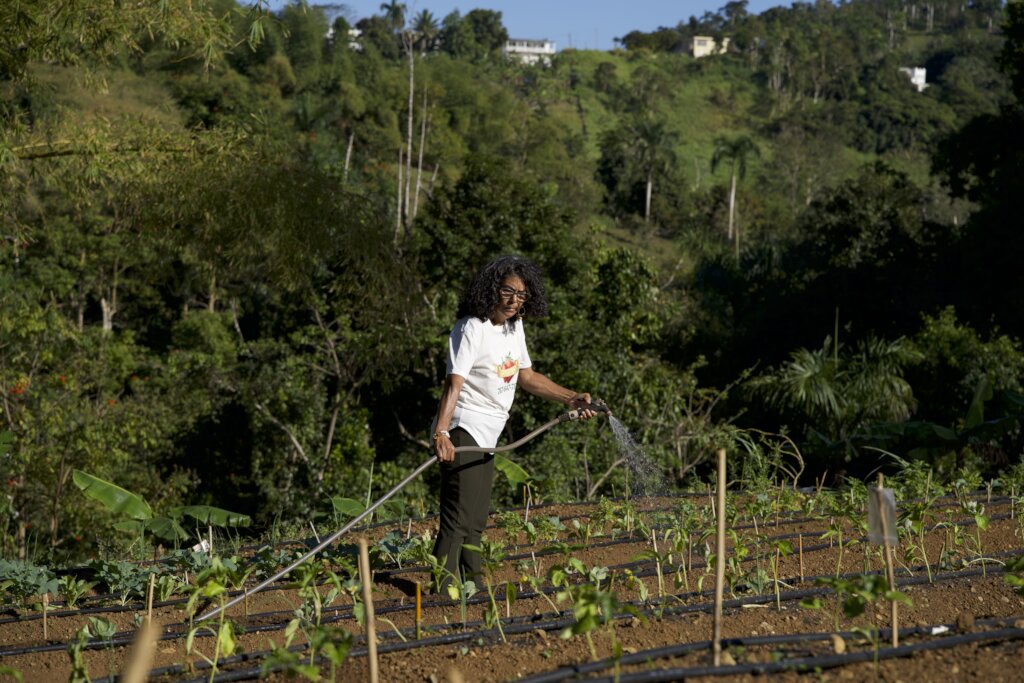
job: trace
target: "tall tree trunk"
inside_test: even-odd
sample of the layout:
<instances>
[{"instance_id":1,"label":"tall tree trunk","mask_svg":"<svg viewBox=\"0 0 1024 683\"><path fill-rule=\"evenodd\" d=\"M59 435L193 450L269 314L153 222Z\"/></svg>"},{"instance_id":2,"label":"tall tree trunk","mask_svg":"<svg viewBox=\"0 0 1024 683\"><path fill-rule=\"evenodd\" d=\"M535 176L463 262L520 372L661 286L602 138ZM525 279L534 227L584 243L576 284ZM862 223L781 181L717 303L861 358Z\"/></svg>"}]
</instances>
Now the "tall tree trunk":
<instances>
[{"instance_id":1,"label":"tall tree trunk","mask_svg":"<svg viewBox=\"0 0 1024 683\"><path fill-rule=\"evenodd\" d=\"M403 39L407 44L406 45L409 61L408 105L407 130L406 169L404 208L404 216L407 232L412 228L409 222L412 167L413 147L414 111L414 83L415 51L411 32L405 32Z\"/></svg>"},{"instance_id":2,"label":"tall tree trunk","mask_svg":"<svg viewBox=\"0 0 1024 683\"><path fill-rule=\"evenodd\" d=\"M57 480L52 502L49 524L50 538L51 547L57 546L59 523L59 512L62 506L64 487L70 470L65 468L66 458L66 453L62 453L57 471Z\"/></svg>"},{"instance_id":3,"label":"tall tree trunk","mask_svg":"<svg viewBox=\"0 0 1024 683\"><path fill-rule=\"evenodd\" d=\"M209 287L208 302L207 309L210 313L214 313L216 309L217 291L217 281L216 270L214 269L210 276Z\"/></svg>"},{"instance_id":4,"label":"tall tree trunk","mask_svg":"<svg viewBox=\"0 0 1024 683\"><path fill-rule=\"evenodd\" d=\"M403 150L399 147L398 172L397 194L396 211L396 224L394 238L394 243L397 248L400 234L402 226L402 199L403 167Z\"/></svg>"},{"instance_id":5,"label":"tall tree trunk","mask_svg":"<svg viewBox=\"0 0 1024 683\"><path fill-rule=\"evenodd\" d=\"M737 177L735 173L732 173L729 198L729 211L727 236L730 241L733 237L734 224L735 216L735 201L737 181Z\"/></svg>"},{"instance_id":6,"label":"tall tree trunk","mask_svg":"<svg viewBox=\"0 0 1024 683\"><path fill-rule=\"evenodd\" d=\"M412 212L410 219L410 225L415 221L418 213L419 196L421 190L424 150L429 116L427 106L427 96L426 89L424 86L424 92L420 138L417 167L417 173Z\"/></svg>"},{"instance_id":7,"label":"tall tree trunk","mask_svg":"<svg viewBox=\"0 0 1024 683\"><path fill-rule=\"evenodd\" d=\"M348 178L352 153L354 141L354 132L350 132L346 150L343 174L343 182L346 183Z\"/></svg>"},{"instance_id":8,"label":"tall tree trunk","mask_svg":"<svg viewBox=\"0 0 1024 683\"><path fill-rule=\"evenodd\" d=\"M646 183L645 212L645 222L650 222L650 215L653 181L653 173L650 169L647 174Z\"/></svg>"},{"instance_id":9,"label":"tall tree trunk","mask_svg":"<svg viewBox=\"0 0 1024 683\"><path fill-rule=\"evenodd\" d=\"M439 165L435 164L435 167L432 173L431 179L429 183L428 188L426 193L429 199L433 197L433 191L436 179L439 169Z\"/></svg>"}]
</instances>

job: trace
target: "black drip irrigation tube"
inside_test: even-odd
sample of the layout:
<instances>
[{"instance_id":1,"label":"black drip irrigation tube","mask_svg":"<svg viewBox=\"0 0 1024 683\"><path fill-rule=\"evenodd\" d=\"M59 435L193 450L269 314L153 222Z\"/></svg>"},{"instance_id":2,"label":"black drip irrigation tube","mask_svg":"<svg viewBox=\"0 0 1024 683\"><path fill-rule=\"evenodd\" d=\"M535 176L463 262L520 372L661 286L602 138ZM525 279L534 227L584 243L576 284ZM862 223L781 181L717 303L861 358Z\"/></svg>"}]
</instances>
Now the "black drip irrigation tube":
<instances>
[{"instance_id":1,"label":"black drip irrigation tube","mask_svg":"<svg viewBox=\"0 0 1024 683\"><path fill-rule=\"evenodd\" d=\"M716 667L706 666L653 670L619 675L619 681L652 681L675 680L696 676L728 676L746 674L767 674L788 671L803 672L875 660L876 652L871 650L839 655L823 655L764 663L740 664ZM1019 617L978 620L977 625L1004 626L994 631L978 631L896 647L879 648L877 655L878 660L908 656L920 651L944 649L974 642L990 640L1015 640L1024 638L1024 628L1006 627ZM827 632L734 638L723 638L722 647L760 647L776 645L786 645L829 640L836 634L845 639L864 637L861 633L846 631L837 633ZM654 660L710 651L712 642L705 641L651 649L622 656L617 663L621 666L650 663ZM569 666L518 680L518 683L559 683L612 668L616 662L610 658L596 662ZM918 636L931 636L951 630L952 624L923 627L899 628L900 639ZM884 642L891 634L891 629L878 629L878 642ZM608 678L587 678L591 681L613 680Z\"/></svg>"},{"instance_id":2,"label":"black drip irrigation tube","mask_svg":"<svg viewBox=\"0 0 1024 683\"><path fill-rule=\"evenodd\" d=\"M610 570L630 569L655 564L655 560L638 560L610 566ZM378 608L378 613L383 614L407 611L413 609L413 604L396 606L386 606ZM519 593L520 599L530 599L542 593L548 595L557 592L558 588L550 587L539 592L529 591ZM396 571L380 572L378 576L386 575L391 576L401 573L426 571L426 567L414 567ZM804 553L811 553L833 547L825 543L804 546ZM985 559L995 559L1021 553L1016 550L987 554ZM656 576L657 568L652 568L634 572L634 576L641 578ZM275 611L250 614L249 618L271 616L275 614L291 614L290 610ZM485 604L490 599L487 595L467 599L467 605ZM682 565L667 565L662 568L662 574L671 574ZM866 574L880 574L882 570L872 570L868 572L858 572L843 574L842 576L858 576ZM626 538L608 542L604 546L633 542L638 539ZM703 560L689 564L688 571L705 568ZM430 601L423 603L423 607L438 607L447 604L443 601ZM784 534L766 537L769 540L791 538L797 534ZM907 568L911 572L922 572L927 568L923 565ZM970 573L952 573L950 577L974 575L974 571ZM557 553L557 549L543 550L543 556ZM524 559L530 555L511 556L506 560ZM804 582L814 581L818 576L806 576ZM744 559L743 564L756 562L756 558ZM351 608L326 608L325 612ZM975 523L973 519L962 521L966 525ZM697 592L677 596L697 596ZM864 537L849 540L864 542ZM820 576L826 578L834 575L829 574ZM790 581L796 577L787 577ZM702 594L710 594L709 590ZM784 583L789 581L779 579Z\"/></svg>"},{"instance_id":3,"label":"black drip irrigation tube","mask_svg":"<svg viewBox=\"0 0 1024 683\"><path fill-rule=\"evenodd\" d=\"M238 550L252 550L257 551L263 548L295 547L314 548L320 541L315 538L302 538L242 546ZM541 503L536 505L507 508L503 511L519 512L527 510L538 511L552 507L577 507L597 505L596 500ZM653 498L681 499L690 498L708 498L708 492L675 492L651 494ZM388 519L370 524L357 526L349 531L355 532L365 531L393 525L400 529L403 519ZM789 514L779 516L782 524L794 524L816 520L806 517L796 518ZM405 521L420 523L438 518L437 513L416 517L408 517ZM672 512L672 506L659 506L642 511L646 513ZM1010 501L1009 496L994 496L987 504L1002 504ZM617 497L603 498L613 502L620 502L636 500L635 496L631 498ZM560 518L560 520L571 520L590 516L583 513ZM897 511L908 504L921 499L911 499L897 503ZM735 530L754 528L753 523L731 527ZM936 503L948 499L955 499L954 494L947 494L936 499ZM752 495L747 491L735 491L730 495L739 496ZM813 487L800 487L799 491L807 493L815 490ZM492 523L485 526L485 530L498 528L497 524ZM951 502L938 507L955 507L955 502ZM499 512L496 508L488 513L489 518ZM983 497L983 492L974 492L977 497ZM89 599L99 599L105 596L96 596ZM828 491L832 489L822 489Z\"/></svg>"},{"instance_id":4,"label":"black drip irrigation tube","mask_svg":"<svg viewBox=\"0 0 1024 683\"><path fill-rule=\"evenodd\" d=\"M124 605L86 607L76 610L49 612L48 617L57 618L86 614L115 613L140 610L144 607L139 601ZM311 548L319 541L310 538L299 540L291 540L244 546L238 550L288 546ZM642 540L629 531L629 536L609 540L599 543L589 543L587 547L606 547ZM507 556L509 561L535 556L545 556L559 552L559 548L545 547L538 551ZM378 570L377 574L393 576L398 574L426 571L425 567L417 566ZM532 506L530 510L539 510L546 507L595 505L594 501L574 501L559 503L544 503ZM780 515L780 524L789 525L817 521L821 518L797 517L790 515ZM41 613L0 619L0 625L42 619ZM681 492L668 494L654 494L658 498L706 498L706 493ZM770 527L777 528L767 518L762 525L747 524L732 526L732 530L762 529ZM387 520L357 527L351 531L367 530L395 524L397 520ZM115 594L102 594L83 598L82 603L115 599ZM154 607L162 607L187 602L187 598L154 602ZM801 534L792 533L766 536L767 540L794 539ZM1010 501L1009 496L994 496L986 504L1002 504ZM672 507L662 506L643 511L649 513L672 511ZM990 516L990 521L1009 519L1010 515L1004 514ZM409 520L424 521L438 516L433 514ZM572 515L560 519L569 520L584 517L588 515ZM230 596L244 595L245 590L228 592ZM146 562L142 564L155 564L166 563L166 559ZM974 524L974 519L964 519L961 523L965 525ZM955 498L954 494L947 494L936 500ZM618 501L633 500L619 497L606 500ZM817 546L805 547L805 551L821 549ZM899 502L897 509L914 500ZM748 495L747 491L738 491L734 495ZM939 528L942 523L936 523L929 530ZM497 528L497 524L488 524L487 529ZM651 529L664 530L666 526L658 526ZM507 508L513 512L526 508ZM974 492L977 497L985 496L982 492ZM62 571L71 573L80 567ZM61 601L53 601L51 605L59 605ZM953 502L943 507L954 507ZM804 492L815 490L802 488ZM497 511L491 511L488 516L493 515ZM0 606L1 614L4 606Z\"/></svg>"},{"instance_id":5,"label":"black drip irrigation tube","mask_svg":"<svg viewBox=\"0 0 1024 683\"><path fill-rule=\"evenodd\" d=\"M453 644L482 638L495 643L499 637L498 629L475 630L485 622L473 621L465 624L457 623L449 624L446 628L464 628L463 632L443 634L414 640L415 629L400 631L402 640L378 644L378 654ZM547 618L533 615L501 619L506 636L532 632L560 630L573 625L575 621L570 609ZM640 613L646 617L680 615L714 610L712 603L690 605L651 607L636 601L627 603L639 607ZM723 608L739 608L745 605L768 604L775 601L775 595L758 595L724 601ZM824 587L780 593L780 600L787 602L831 593L830 589ZM238 655L223 660L217 665L224 666L262 659L272 653L267 650ZM966 572L952 572L934 576L933 582L942 582L982 575L982 569ZM187 670L185 665L173 665L150 671L150 678L183 673ZM927 577L912 577L896 582L900 586L916 585L928 583ZM245 680L259 676L259 670L249 670L238 678L214 678L218 681ZM264 632L282 629L283 625L246 629L246 633ZM350 618L349 614L323 618L320 624L328 624ZM351 649L350 657L364 656L368 650L364 646ZM1015 620L1020 617L1004 617L990 620L978 620L978 624ZM304 652L308 647L304 644L287 648L293 652ZM624 613L612 617L618 620L633 619L633 614ZM909 634L926 633L927 629L901 629ZM727 639L725 643L737 644L751 639ZM392 637L394 632L380 631L378 638ZM206 669L210 666L203 662L193 664L196 669ZM117 679L98 679L93 683L112 683ZM685 594L679 597L707 595L709 592ZM182 636L169 634L159 640L168 640ZM96 643L89 649L100 649L106 644ZM239 672L225 672L225 676L234 676ZM211 633L203 633L196 636L213 637ZM797 634L793 637L803 638L805 634ZM784 638L788 636L773 636L770 638ZM992 573L1001 573L995 567ZM709 641L702 647L710 647Z\"/></svg>"},{"instance_id":6,"label":"black drip irrigation tube","mask_svg":"<svg viewBox=\"0 0 1024 683\"><path fill-rule=\"evenodd\" d=\"M0 651L0 658L42 652L63 650L67 644L59 643ZM97 649L131 644L133 632L123 632L122 637L114 640L87 644L85 649ZM744 604L764 604L775 600L774 595L758 595L724 602L726 607L732 607ZM809 589L804 591L792 591L780 593L780 599L788 601L825 593L828 589ZM133 606L119 606L111 609L101 608L88 608L71 612L57 613L61 616L70 616L75 614L98 613L106 611L129 611ZM936 574L934 580L951 580L983 574L986 570L974 570L967 572L953 572L942 575ZM323 611L334 611L335 615L325 619L326 624L352 617L350 608L337 607ZM665 613L681 613L699 611L707 608L701 605L692 606L662 607ZM285 627L286 623L252 627L246 630L253 633L278 631ZM382 606L378 611L381 615L411 610L414 605ZM548 595L558 590L552 587L539 592L533 591L519 593L521 599L532 599L542 593ZM624 569L652 564L653 560L624 563L609 569ZM927 582L927 577L911 577L896 581L900 585L910 585ZM1019 549L986 555L986 558L992 559L1019 554ZM250 614L249 618L271 616L277 614L291 614L288 610ZM161 634L160 641L179 639L185 635L178 632ZM467 605L483 604L489 599L486 595L468 599ZM831 546L826 543L804 547L805 552L814 552ZM706 594L710 591L700 593L694 592L671 596L679 600ZM647 577L656 574L656 568L634 573L638 577ZM604 545L633 542L638 539L628 537L610 542ZM21 621L40 619L41 615L30 616L0 622ZM161 602L154 606L164 606L183 602L184 599ZM435 607L447 605L442 601L425 603L425 607ZM665 566L662 573L671 573L677 566ZM1002 573L1002 567L997 566L987 570L995 573ZM691 570L705 566L702 562L689 565ZM992 516L992 520L1009 518L1008 514ZM963 525L975 524L973 519L964 519ZM559 549L546 549L543 554L556 553ZM855 572L843 576L860 576L866 572ZM792 536L791 533L767 538L782 538ZM805 582L812 581L817 577L805 577ZM206 637L211 634L201 633L197 637ZM912 568L922 572L924 566ZM880 573L877 569L867 573L871 574ZM743 562L754 562L755 557ZM338 614L342 609L347 610L343 613ZM236 591L239 595L245 591Z\"/></svg>"},{"instance_id":7,"label":"black drip irrigation tube","mask_svg":"<svg viewBox=\"0 0 1024 683\"><path fill-rule=\"evenodd\" d=\"M948 581L991 573L1002 573L1003 568L997 565L991 568L957 572L937 573L933 575L933 582ZM59 643L0 651L0 658L66 649L66 644ZM774 594L757 594L723 602L723 607L737 607L747 604L764 604L776 601ZM829 593L827 588L816 588L797 591L780 592L780 600L786 602ZM87 644L85 649L99 649L112 646L130 645L134 632L123 632L120 638ZM324 608L323 613L334 612L331 616L324 618L322 623L331 623L352 617L351 607ZM709 608L704 604L668 607L664 603L661 608L665 614L678 614L705 611ZM376 611L381 615L405 612L414 608L414 604L382 606ZM283 629L287 622L246 628L247 633L271 632ZM532 599L542 594L549 595L558 591L554 586L538 591L525 591L518 594L519 599ZM912 576L897 579L897 585L915 585L929 582L927 577ZM669 597L680 601L708 595L711 591L676 594ZM250 614L248 618L270 617L283 614L293 614L290 609ZM651 564L653 559L616 565L608 569L624 569ZM1020 550L1010 550L986 555L986 559L994 559L1020 554ZM481 595L467 600L467 606L487 603L490 597ZM162 633L160 641L174 640L187 635L180 632ZM826 543L804 547L805 552L812 552L829 547ZM869 574L881 574L881 569L867 572L854 572L841 575L851 577ZM423 607L442 607L451 604L444 601L425 602ZM634 573L640 578L656 575L656 568ZM679 565L663 567L663 574L673 572ZM691 564L690 570L704 568L704 562ZM806 576L804 583L815 581L819 576ZM921 565L909 569L919 573L926 568ZM208 637L213 634L197 632L197 637ZM634 601L628 604L643 606L642 602ZM745 585L737 585L737 590L743 590ZM753 557L743 563L755 562ZM973 523L973 520L965 520L965 524ZM835 575L829 574L820 577L827 578ZM179 601L170 601L163 604L172 604Z\"/></svg>"},{"instance_id":8,"label":"black drip irrigation tube","mask_svg":"<svg viewBox=\"0 0 1024 683\"><path fill-rule=\"evenodd\" d=\"M378 644L378 655L457 643L485 638L494 645L499 641L497 629L456 633L408 641ZM904 654L891 654L887 658L912 654L918 650L942 649L980 640L1006 640L1005 631L1014 635L1011 639L1024 638L1024 628L1004 628L1000 630L960 635L920 644L887 649L893 651L914 648ZM807 633L722 639L723 646L758 646L820 641L830 639L834 632ZM663 647L623 656L619 664L642 664L651 660L710 650L711 640ZM685 676L708 675L736 675L744 673L772 673L789 670L807 671L815 668L814 664L803 667L809 659L824 659L817 657L777 663L781 668L773 670L755 668L771 665L762 664L738 665L734 667L694 667L693 670L709 668L716 672L711 674L690 673L688 668ZM607 660L566 667L519 681L533 683L552 683L611 668L615 660ZM561 629L574 624L574 619L570 618L540 622L510 624L504 628L505 636ZM264 669L260 667L217 674L212 680L220 683L258 678ZM900 629L901 637L930 636L952 630L955 626L950 624ZM831 667L872 660L876 654L872 651L826 657L835 660ZM243 654L221 660L218 666L229 666L260 659L270 654L270 650ZM175 665L149 671L150 680L185 673L186 665ZM1020 616L980 620L975 623L979 626L998 626L1016 622ZM355 647L349 652L350 659L367 655L366 647ZM289 652L303 653L309 648L304 644L288 647ZM664 671L682 671L677 669L642 672L632 676L657 675ZM860 635L854 632L839 632L840 636L850 640ZM208 670L209 663L201 662L194 665L194 670ZM879 642L890 634L890 629L879 629ZM96 679L93 683L116 683L117 678ZM181 683L200 683L211 680L206 676ZM319 666L328 663L321 657L313 657L313 663ZM269 667L268 672L280 672L284 667ZM680 680L670 676L666 678L655 678L649 680ZM748 672L742 667L755 667ZM623 674L618 680L627 680ZM649 679L637 678L640 682Z\"/></svg>"}]
</instances>

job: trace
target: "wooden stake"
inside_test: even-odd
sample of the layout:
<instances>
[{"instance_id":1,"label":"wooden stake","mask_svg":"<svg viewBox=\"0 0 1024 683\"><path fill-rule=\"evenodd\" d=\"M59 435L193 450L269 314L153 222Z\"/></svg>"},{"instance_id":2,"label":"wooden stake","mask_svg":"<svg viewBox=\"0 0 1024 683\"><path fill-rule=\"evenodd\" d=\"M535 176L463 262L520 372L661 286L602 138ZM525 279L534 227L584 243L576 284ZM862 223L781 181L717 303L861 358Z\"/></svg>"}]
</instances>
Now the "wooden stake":
<instances>
[{"instance_id":1,"label":"wooden stake","mask_svg":"<svg viewBox=\"0 0 1024 683\"><path fill-rule=\"evenodd\" d=\"M154 599L155 587L155 574L150 574L150 578L147 599L147 620L152 621L152 608Z\"/></svg>"},{"instance_id":2,"label":"wooden stake","mask_svg":"<svg viewBox=\"0 0 1024 683\"><path fill-rule=\"evenodd\" d=\"M421 607L421 584L416 581L415 598L415 615L416 637L417 640L421 639L421 622L422 618Z\"/></svg>"},{"instance_id":3,"label":"wooden stake","mask_svg":"<svg viewBox=\"0 0 1024 683\"><path fill-rule=\"evenodd\" d=\"M896 590L891 549L888 540L889 533L888 522L882 504L883 475L879 472L876 493L879 510L879 517L882 528L883 542L887 576L890 591ZM896 600L891 600L891 629L892 633L891 642L893 647L898 647L899 642L897 604Z\"/></svg>"},{"instance_id":4,"label":"wooden stake","mask_svg":"<svg viewBox=\"0 0 1024 683\"><path fill-rule=\"evenodd\" d=\"M378 683L378 663L372 591L372 580L368 552L368 543L366 537L360 537L359 542L359 567L362 583L362 589L365 613L365 620L369 668L369 683Z\"/></svg>"},{"instance_id":5,"label":"wooden stake","mask_svg":"<svg viewBox=\"0 0 1024 683\"><path fill-rule=\"evenodd\" d=\"M144 683L149 680L149 672L156 646L159 631L148 619L139 631L135 642L128 656L127 664L120 679L124 683Z\"/></svg>"},{"instance_id":6,"label":"wooden stake","mask_svg":"<svg viewBox=\"0 0 1024 683\"><path fill-rule=\"evenodd\" d=\"M717 453L718 465L717 483L718 487L717 498L717 537L715 601L712 644L713 663L716 667L721 665L722 608L724 585L725 561L725 517L726 453L725 449L719 449Z\"/></svg>"},{"instance_id":7,"label":"wooden stake","mask_svg":"<svg viewBox=\"0 0 1024 683\"><path fill-rule=\"evenodd\" d=\"M779 519L780 513L781 497L783 488L780 484L779 490L777 496L775 508L775 528L778 529L779 527Z\"/></svg>"},{"instance_id":8,"label":"wooden stake","mask_svg":"<svg viewBox=\"0 0 1024 683\"><path fill-rule=\"evenodd\" d=\"M248 594L248 589L243 586L243 597L244 615L247 619L249 617Z\"/></svg>"},{"instance_id":9,"label":"wooden stake","mask_svg":"<svg viewBox=\"0 0 1024 683\"><path fill-rule=\"evenodd\" d=\"M44 592L43 599L43 630L44 642L48 642L48 616L49 594Z\"/></svg>"},{"instance_id":10,"label":"wooden stake","mask_svg":"<svg viewBox=\"0 0 1024 683\"><path fill-rule=\"evenodd\" d=\"M802 584L804 581L804 564L803 541L802 532L798 537L799 559L799 564L800 580Z\"/></svg>"},{"instance_id":11,"label":"wooden stake","mask_svg":"<svg viewBox=\"0 0 1024 683\"><path fill-rule=\"evenodd\" d=\"M213 538L212 525L208 526L209 550L209 554L212 558L214 554L214 547Z\"/></svg>"}]
</instances>

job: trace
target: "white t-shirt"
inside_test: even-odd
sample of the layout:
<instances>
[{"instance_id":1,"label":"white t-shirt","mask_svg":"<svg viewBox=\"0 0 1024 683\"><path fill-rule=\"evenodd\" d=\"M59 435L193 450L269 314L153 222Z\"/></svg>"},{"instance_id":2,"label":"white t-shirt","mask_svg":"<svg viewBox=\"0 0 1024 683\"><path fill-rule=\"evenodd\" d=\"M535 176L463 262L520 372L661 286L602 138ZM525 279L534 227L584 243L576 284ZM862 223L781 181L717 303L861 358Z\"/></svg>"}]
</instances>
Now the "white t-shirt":
<instances>
[{"instance_id":1,"label":"white t-shirt","mask_svg":"<svg viewBox=\"0 0 1024 683\"><path fill-rule=\"evenodd\" d=\"M450 427L460 426L471 434L480 446L489 447L496 445L509 414L513 401L520 369L532 367L522 322L518 320L514 331L508 331L505 325L495 325L489 321L470 316L458 320L450 336L447 374L458 374L466 380L460 393Z\"/></svg>"}]
</instances>

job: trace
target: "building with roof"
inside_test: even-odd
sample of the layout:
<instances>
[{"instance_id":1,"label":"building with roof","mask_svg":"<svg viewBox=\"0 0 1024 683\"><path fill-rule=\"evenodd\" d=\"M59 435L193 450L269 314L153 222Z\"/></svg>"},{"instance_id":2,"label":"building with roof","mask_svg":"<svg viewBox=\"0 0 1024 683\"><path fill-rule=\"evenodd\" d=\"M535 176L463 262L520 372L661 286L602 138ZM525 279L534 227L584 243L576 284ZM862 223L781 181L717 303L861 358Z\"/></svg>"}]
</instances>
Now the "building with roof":
<instances>
[{"instance_id":1,"label":"building with roof","mask_svg":"<svg viewBox=\"0 0 1024 683\"><path fill-rule=\"evenodd\" d=\"M545 65L550 65L551 59L556 53L556 47L555 43L546 39L537 40L531 39L509 39L505 44L502 51L506 58L518 60L522 63L531 65L541 63Z\"/></svg>"}]
</instances>

